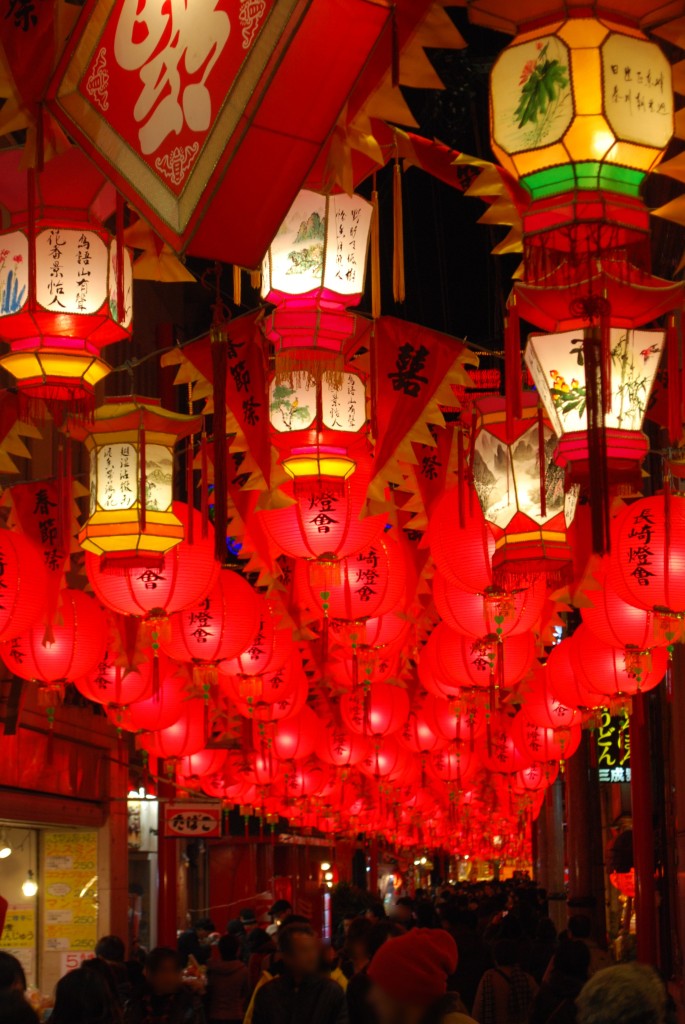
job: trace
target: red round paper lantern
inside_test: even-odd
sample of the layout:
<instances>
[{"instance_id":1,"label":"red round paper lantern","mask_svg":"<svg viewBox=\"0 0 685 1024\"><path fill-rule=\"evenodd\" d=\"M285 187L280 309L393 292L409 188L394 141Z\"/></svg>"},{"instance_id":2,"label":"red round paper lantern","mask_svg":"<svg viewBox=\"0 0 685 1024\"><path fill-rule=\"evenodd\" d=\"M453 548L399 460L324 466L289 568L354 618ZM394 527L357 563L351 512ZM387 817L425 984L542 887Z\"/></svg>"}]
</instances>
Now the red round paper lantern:
<instances>
[{"instance_id":1,"label":"red round paper lantern","mask_svg":"<svg viewBox=\"0 0 685 1024\"><path fill-rule=\"evenodd\" d=\"M500 643L487 638L479 640L464 637L449 629L446 623L440 623L433 631L420 657L420 676L425 688L439 696L451 696L461 688L488 688L496 682L508 689L524 676L533 663L535 654L534 637L529 633L511 637Z\"/></svg>"},{"instance_id":2,"label":"red round paper lantern","mask_svg":"<svg viewBox=\"0 0 685 1024\"><path fill-rule=\"evenodd\" d=\"M341 726L329 724L320 736L316 748L317 754L322 761L335 767L350 767L356 765L370 753L371 740Z\"/></svg>"},{"instance_id":3,"label":"red round paper lantern","mask_svg":"<svg viewBox=\"0 0 685 1024\"><path fill-rule=\"evenodd\" d=\"M241 653L234 657L222 661L219 665L219 674L232 675L254 676L276 671L281 668L294 653L291 631L283 629L277 629L272 610L268 601L259 597L260 614L259 622L251 638Z\"/></svg>"},{"instance_id":4,"label":"red round paper lantern","mask_svg":"<svg viewBox=\"0 0 685 1024\"><path fill-rule=\"evenodd\" d=\"M277 670L259 675L231 675L221 672L218 677L219 689L229 700L248 703L252 706L260 704L274 704L291 695L302 682L306 683L300 666L291 659Z\"/></svg>"},{"instance_id":5,"label":"red round paper lantern","mask_svg":"<svg viewBox=\"0 0 685 1024\"><path fill-rule=\"evenodd\" d=\"M671 496L667 503L663 494L639 499L624 509L614 527L608 574L610 584L621 598L639 608L679 614L685 612L685 497Z\"/></svg>"},{"instance_id":6,"label":"red round paper lantern","mask_svg":"<svg viewBox=\"0 0 685 1024\"><path fill-rule=\"evenodd\" d=\"M332 619L357 620L384 615L397 609L406 594L406 567L404 554L398 542L388 534L382 534L374 543L352 556L336 561L298 562L295 572L295 589L305 607L316 610Z\"/></svg>"},{"instance_id":7,"label":"red round paper lantern","mask_svg":"<svg viewBox=\"0 0 685 1024\"><path fill-rule=\"evenodd\" d=\"M458 697L450 700L430 694L426 696L423 705L429 720L439 734L449 741L466 742L471 743L484 734L486 727L486 714L483 700L473 691L465 691Z\"/></svg>"},{"instance_id":8,"label":"red round paper lantern","mask_svg":"<svg viewBox=\"0 0 685 1024\"><path fill-rule=\"evenodd\" d=\"M152 695L152 680L151 665L149 661L143 661L134 668L123 667L112 655L112 651L106 650L102 658L90 672L74 681L76 687L82 695L96 703L113 706L125 706L147 698Z\"/></svg>"},{"instance_id":9,"label":"red round paper lantern","mask_svg":"<svg viewBox=\"0 0 685 1024\"><path fill-rule=\"evenodd\" d=\"M352 692L343 694L340 700L340 709L343 720L350 730L359 735L378 737L397 733L406 723L410 707L409 697L405 689L385 683L375 683L367 690L361 687Z\"/></svg>"},{"instance_id":10,"label":"red round paper lantern","mask_svg":"<svg viewBox=\"0 0 685 1024\"><path fill-rule=\"evenodd\" d=\"M437 728L430 712L430 706L426 707L426 703L436 699L430 695L426 695L426 702L422 701L419 706L410 710L404 723L397 733L398 742L413 754L427 754L440 749L447 745L447 741Z\"/></svg>"},{"instance_id":11,"label":"red round paper lantern","mask_svg":"<svg viewBox=\"0 0 685 1024\"><path fill-rule=\"evenodd\" d=\"M309 707L305 706L298 714L278 722L274 727L273 738L273 749L276 756L282 761L303 759L309 757L314 751L321 728L321 723L318 717Z\"/></svg>"},{"instance_id":12,"label":"red round paper lantern","mask_svg":"<svg viewBox=\"0 0 685 1024\"><path fill-rule=\"evenodd\" d=\"M535 669L530 679L526 679L522 684L519 693L523 700L527 720L547 728L569 728L580 721L580 713L574 705L566 705L557 697L551 688L549 672L545 666L539 665Z\"/></svg>"},{"instance_id":13,"label":"red round paper lantern","mask_svg":"<svg viewBox=\"0 0 685 1024\"><path fill-rule=\"evenodd\" d=\"M575 632L572 639L571 658L575 672L586 687L607 697L625 696L648 691L659 685L666 672L668 664L668 651L664 648L654 648L649 651L638 651L629 649L619 650L601 642L582 624Z\"/></svg>"},{"instance_id":14,"label":"red round paper lantern","mask_svg":"<svg viewBox=\"0 0 685 1024\"><path fill-rule=\"evenodd\" d=\"M164 760L187 757L197 753L205 748L207 740L205 706L203 700L186 701L179 718L170 726L145 735L139 741L141 747L151 755Z\"/></svg>"},{"instance_id":15,"label":"red round paper lantern","mask_svg":"<svg viewBox=\"0 0 685 1024\"><path fill-rule=\"evenodd\" d=\"M523 790L533 792L544 789L552 785L558 776L559 772L559 767L558 763L543 762L538 761L518 771L516 775L516 786Z\"/></svg>"},{"instance_id":16,"label":"red round paper lantern","mask_svg":"<svg viewBox=\"0 0 685 1024\"><path fill-rule=\"evenodd\" d=\"M185 689L186 677L179 673L175 667L166 668L162 675L158 691L148 698L132 703L123 709L114 720L123 728L132 731L153 731L166 728L174 724L180 717L184 708Z\"/></svg>"},{"instance_id":17,"label":"red round paper lantern","mask_svg":"<svg viewBox=\"0 0 685 1024\"><path fill-rule=\"evenodd\" d=\"M280 795L287 801L300 800L307 797L311 797L319 793L327 781L327 774L323 766L313 761L289 765L279 782L273 789L276 795Z\"/></svg>"},{"instance_id":18,"label":"red round paper lantern","mask_svg":"<svg viewBox=\"0 0 685 1024\"><path fill-rule=\"evenodd\" d=\"M3 644L0 653L9 670L21 678L48 684L77 679L92 670L103 657L107 639L107 623L105 614L97 602L85 592L74 590L63 590L60 596L60 602L48 637L44 625L35 625L24 633Z\"/></svg>"},{"instance_id":19,"label":"red round paper lantern","mask_svg":"<svg viewBox=\"0 0 685 1024\"><path fill-rule=\"evenodd\" d=\"M210 523L207 537L202 537L202 517L200 512L193 510L194 543L183 541L165 554L163 566L130 568L117 573L102 572L101 557L85 552L86 572L97 597L107 607L120 613L142 616L168 615L200 601L215 585L220 568L214 557L214 534ZM188 536L188 505L174 501L173 511L184 527L184 536Z\"/></svg>"},{"instance_id":20,"label":"red round paper lantern","mask_svg":"<svg viewBox=\"0 0 685 1024\"><path fill-rule=\"evenodd\" d=\"M20 533L4 529L0 531L0 642L25 633L40 619L44 609L47 586L47 574L40 552L34 544Z\"/></svg>"},{"instance_id":21,"label":"red round paper lantern","mask_svg":"<svg viewBox=\"0 0 685 1024\"><path fill-rule=\"evenodd\" d=\"M396 675L399 663L399 656L398 652L372 648L360 648L355 655L328 661L326 668L331 680L341 687L346 688L360 684L374 684L378 682L384 682Z\"/></svg>"},{"instance_id":22,"label":"red round paper lantern","mask_svg":"<svg viewBox=\"0 0 685 1024\"><path fill-rule=\"evenodd\" d=\"M292 483L284 485L284 492L295 500L289 507L264 511L258 514L264 528L280 552L294 558L314 559L321 558L328 560L350 556L370 546L382 532L386 519L379 515L360 518L365 504L370 476L369 470L360 466L347 480L333 482L325 479L298 480L296 489Z\"/></svg>"},{"instance_id":23,"label":"red round paper lantern","mask_svg":"<svg viewBox=\"0 0 685 1024\"><path fill-rule=\"evenodd\" d=\"M478 750L483 765L491 772L510 774L518 771L526 766L531 759L520 751L512 734L513 718L501 712L497 712L491 716L490 724L486 737L480 739Z\"/></svg>"},{"instance_id":24,"label":"red round paper lantern","mask_svg":"<svg viewBox=\"0 0 685 1024\"><path fill-rule=\"evenodd\" d=\"M175 660L209 663L233 657L243 652L249 644L259 626L261 610L259 598L255 591L239 573L229 570L220 571L217 582L210 592L200 601L170 616L168 627L160 636L160 647Z\"/></svg>"},{"instance_id":25,"label":"red round paper lantern","mask_svg":"<svg viewBox=\"0 0 685 1024\"><path fill-rule=\"evenodd\" d=\"M205 749L182 758L176 767L177 775L177 781L181 784L215 776L221 772L226 762L226 751L221 749Z\"/></svg>"},{"instance_id":26,"label":"red round paper lantern","mask_svg":"<svg viewBox=\"0 0 685 1024\"><path fill-rule=\"evenodd\" d=\"M492 635L503 637L513 636L530 631L539 619L546 599L546 583L544 577L538 577L529 588L510 593L491 587L482 594L469 593L449 582L437 571L433 579L433 595L438 612L452 630L460 634L477 637Z\"/></svg>"},{"instance_id":27,"label":"red round paper lantern","mask_svg":"<svg viewBox=\"0 0 685 1024\"><path fill-rule=\"evenodd\" d=\"M302 673L298 673L295 688L289 693L281 696L275 701L270 702L254 700L234 700L231 705L231 709L247 719L263 723L274 723L297 715L305 706L308 694L307 682Z\"/></svg>"},{"instance_id":28,"label":"red round paper lantern","mask_svg":"<svg viewBox=\"0 0 685 1024\"><path fill-rule=\"evenodd\" d=\"M428 762L428 771L439 781L462 784L474 776L479 766L479 758L471 749L469 744L451 744L448 748L437 751L432 754Z\"/></svg>"},{"instance_id":29,"label":"red round paper lantern","mask_svg":"<svg viewBox=\"0 0 685 1024\"><path fill-rule=\"evenodd\" d=\"M381 616L368 618L362 623L348 623L341 620L335 620L331 624L331 635L335 642L350 652L355 643L358 648L391 649L399 648L409 632L410 623L406 615L398 612L392 612Z\"/></svg>"},{"instance_id":30,"label":"red round paper lantern","mask_svg":"<svg viewBox=\"0 0 685 1024\"><path fill-rule=\"evenodd\" d=\"M644 650L657 646L665 646L678 640L682 631L682 622L664 612L637 607L622 599L614 589L609 574L605 572L598 581L599 589L586 592L586 596L592 605L581 608L582 621L594 635L604 643L620 649L628 647Z\"/></svg>"},{"instance_id":31,"label":"red round paper lantern","mask_svg":"<svg viewBox=\"0 0 685 1024\"><path fill-rule=\"evenodd\" d=\"M431 553L437 567L448 582L471 592L483 592L492 585L492 559L495 549L495 540L486 523L477 500L470 501L465 487L464 492L464 525L460 526L460 497L459 488L453 488L443 494L435 505L430 518L428 537Z\"/></svg>"},{"instance_id":32,"label":"red round paper lantern","mask_svg":"<svg viewBox=\"0 0 685 1024\"><path fill-rule=\"evenodd\" d=\"M525 705L516 715L512 723L512 735L519 750L530 760L546 762L567 759L577 750L581 739L581 725L556 728L542 726L528 717Z\"/></svg>"},{"instance_id":33,"label":"red round paper lantern","mask_svg":"<svg viewBox=\"0 0 685 1024\"><path fill-rule=\"evenodd\" d=\"M408 759L408 755L393 736L385 736L374 741L371 749L365 758L358 765L360 771L365 775L371 778L393 781L397 779L405 769Z\"/></svg>"},{"instance_id":34,"label":"red round paper lantern","mask_svg":"<svg viewBox=\"0 0 685 1024\"><path fill-rule=\"evenodd\" d=\"M573 637L567 637L553 647L547 659L547 676L550 694L564 706L577 709L582 711L600 706L604 701L604 696L593 689L588 688L575 671L572 659Z\"/></svg>"}]
</instances>

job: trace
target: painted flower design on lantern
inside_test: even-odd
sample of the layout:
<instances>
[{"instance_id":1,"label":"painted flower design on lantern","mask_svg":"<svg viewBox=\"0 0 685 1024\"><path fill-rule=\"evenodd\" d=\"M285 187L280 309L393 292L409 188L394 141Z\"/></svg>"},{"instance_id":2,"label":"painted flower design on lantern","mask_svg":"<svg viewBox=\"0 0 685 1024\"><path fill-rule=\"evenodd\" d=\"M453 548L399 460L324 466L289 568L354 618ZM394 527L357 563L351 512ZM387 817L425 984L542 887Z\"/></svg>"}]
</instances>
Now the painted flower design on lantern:
<instances>
[{"instance_id":1,"label":"painted flower design on lantern","mask_svg":"<svg viewBox=\"0 0 685 1024\"><path fill-rule=\"evenodd\" d=\"M23 307L26 297L28 283L25 258L23 254L11 246L0 249L0 315L9 315L17 312ZM23 236L19 235L16 236L6 236L8 241L15 237L23 241Z\"/></svg>"},{"instance_id":2,"label":"painted flower design on lantern","mask_svg":"<svg viewBox=\"0 0 685 1024\"><path fill-rule=\"evenodd\" d=\"M523 67L519 81L520 97L514 115L520 130L527 125L534 125L533 140L536 145L545 137L559 110L560 106L570 99L568 67L550 53L551 39L543 44L540 40L536 45L537 56L527 60Z\"/></svg>"}]
</instances>

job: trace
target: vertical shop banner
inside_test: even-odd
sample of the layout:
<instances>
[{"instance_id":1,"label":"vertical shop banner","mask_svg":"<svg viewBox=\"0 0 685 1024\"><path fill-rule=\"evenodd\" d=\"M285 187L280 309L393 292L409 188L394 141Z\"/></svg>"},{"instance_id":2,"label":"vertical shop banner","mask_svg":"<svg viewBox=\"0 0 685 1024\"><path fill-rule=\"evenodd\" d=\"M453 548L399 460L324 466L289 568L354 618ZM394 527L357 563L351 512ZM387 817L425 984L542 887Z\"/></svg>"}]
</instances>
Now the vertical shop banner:
<instances>
[{"instance_id":1,"label":"vertical shop banner","mask_svg":"<svg viewBox=\"0 0 685 1024\"><path fill-rule=\"evenodd\" d=\"M43 842L42 890L43 894L43 944L46 952L67 952L92 951L98 938L96 901L98 880L97 855L97 832L45 832Z\"/></svg>"},{"instance_id":2,"label":"vertical shop banner","mask_svg":"<svg viewBox=\"0 0 685 1024\"><path fill-rule=\"evenodd\" d=\"M6 913L4 926L0 935L0 949L11 954L19 960L26 974L28 983L35 984L36 915L34 907L30 905L10 904Z\"/></svg>"}]
</instances>

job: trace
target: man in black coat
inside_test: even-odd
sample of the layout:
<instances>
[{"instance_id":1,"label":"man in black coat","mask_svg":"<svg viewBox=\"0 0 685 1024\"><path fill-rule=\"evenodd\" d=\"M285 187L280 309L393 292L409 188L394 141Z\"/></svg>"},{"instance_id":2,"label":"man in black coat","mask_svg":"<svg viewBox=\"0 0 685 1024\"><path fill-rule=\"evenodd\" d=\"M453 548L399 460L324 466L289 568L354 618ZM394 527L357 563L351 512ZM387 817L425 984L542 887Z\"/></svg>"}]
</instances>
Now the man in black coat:
<instances>
[{"instance_id":1,"label":"man in black coat","mask_svg":"<svg viewBox=\"0 0 685 1024\"><path fill-rule=\"evenodd\" d=\"M314 932L308 924L294 923L281 928L278 936L279 950L282 956L283 970L279 976L266 984L257 993L254 1005L253 1024L340 1024L349 1024L344 990L335 982L319 974L320 954L320 944Z\"/></svg>"}]
</instances>

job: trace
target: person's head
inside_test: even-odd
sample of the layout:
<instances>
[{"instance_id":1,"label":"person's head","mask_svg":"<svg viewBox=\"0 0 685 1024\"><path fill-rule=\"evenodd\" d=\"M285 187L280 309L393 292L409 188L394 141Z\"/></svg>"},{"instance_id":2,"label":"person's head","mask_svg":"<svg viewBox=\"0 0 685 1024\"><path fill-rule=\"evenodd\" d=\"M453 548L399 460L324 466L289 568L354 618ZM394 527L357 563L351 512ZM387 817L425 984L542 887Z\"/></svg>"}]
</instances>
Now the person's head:
<instances>
[{"instance_id":1,"label":"person's head","mask_svg":"<svg viewBox=\"0 0 685 1024\"><path fill-rule=\"evenodd\" d=\"M39 1024L39 1018L35 1011L27 1000L22 992L18 991L12 991L2 995L0 1002L0 1024Z\"/></svg>"},{"instance_id":2,"label":"person's head","mask_svg":"<svg viewBox=\"0 0 685 1024\"><path fill-rule=\"evenodd\" d=\"M663 983L653 968L642 964L630 963L615 966L597 972L585 985L576 1000L578 1024L663 1024L666 1012L666 995Z\"/></svg>"},{"instance_id":3,"label":"person's head","mask_svg":"<svg viewBox=\"0 0 685 1024\"><path fill-rule=\"evenodd\" d=\"M194 927L198 940L202 943L207 943L211 934L215 931L214 923L208 918L204 917L199 919L195 922Z\"/></svg>"},{"instance_id":4,"label":"person's head","mask_svg":"<svg viewBox=\"0 0 685 1024\"><path fill-rule=\"evenodd\" d=\"M179 990L182 984L182 960L177 951L171 948L157 947L150 952L146 959L144 972L147 982L154 993L159 996L170 995Z\"/></svg>"},{"instance_id":5,"label":"person's head","mask_svg":"<svg viewBox=\"0 0 685 1024\"><path fill-rule=\"evenodd\" d=\"M537 924L536 933L536 940L541 943L548 944L554 944L557 938L556 929L553 921L548 917L542 917Z\"/></svg>"},{"instance_id":6,"label":"person's head","mask_svg":"<svg viewBox=\"0 0 685 1024\"><path fill-rule=\"evenodd\" d=\"M571 938L576 939L586 940L590 938L591 930L591 921L588 916L581 914L576 914L569 917L567 924L567 928L568 934Z\"/></svg>"},{"instance_id":7,"label":"person's head","mask_svg":"<svg viewBox=\"0 0 685 1024\"><path fill-rule=\"evenodd\" d=\"M369 959L369 943L371 934L375 926L370 920L365 918L357 918L351 922L347 932L345 944L346 953L352 961L361 964Z\"/></svg>"},{"instance_id":8,"label":"person's head","mask_svg":"<svg viewBox=\"0 0 685 1024\"><path fill-rule=\"evenodd\" d=\"M95 956L103 960L115 963L123 963L125 959L125 948L124 943L117 935L108 935L99 939L95 947Z\"/></svg>"},{"instance_id":9,"label":"person's head","mask_svg":"<svg viewBox=\"0 0 685 1024\"><path fill-rule=\"evenodd\" d=\"M14 992L25 993L27 986L26 979L24 970L19 960L11 954L3 950L0 950L0 995L4 995L10 992Z\"/></svg>"},{"instance_id":10,"label":"person's head","mask_svg":"<svg viewBox=\"0 0 685 1024\"><path fill-rule=\"evenodd\" d=\"M278 899L272 906L268 912L268 915L274 923L280 925L289 914L292 914L293 908L292 904L287 899Z\"/></svg>"},{"instance_id":11,"label":"person's head","mask_svg":"<svg viewBox=\"0 0 685 1024\"><path fill-rule=\"evenodd\" d=\"M372 926L368 941L368 956L371 961L378 951L388 940L400 937L405 934L405 929L400 925L389 920L384 920Z\"/></svg>"},{"instance_id":12,"label":"person's head","mask_svg":"<svg viewBox=\"0 0 685 1024\"><path fill-rule=\"evenodd\" d=\"M226 933L219 940L218 945L220 956L223 961L233 961L239 959L240 949L240 942L238 937L232 934Z\"/></svg>"},{"instance_id":13,"label":"person's head","mask_svg":"<svg viewBox=\"0 0 685 1024\"><path fill-rule=\"evenodd\" d=\"M53 1024L119 1024L121 1016L118 1002L113 998L111 988L100 971L81 966L62 977L56 986L54 1008L50 1018Z\"/></svg>"},{"instance_id":14,"label":"person's head","mask_svg":"<svg viewBox=\"0 0 685 1024\"><path fill-rule=\"evenodd\" d=\"M257 927L257 920L254 911L250 908L246 908L240 911L239 918L244 928L246 933L248 933Z\"/></svg>"},{"instance_id":15,"label":"person's head","mask_svg":"<svg viewBox=\"0 0 685 1024\"><path fill-rule=\"evenodd\" d=\"M590 963L590 950L584 942L578 941L566 941L560 945L553 959L553 967L555 971L583 982L587 981Z\"/></svg>"},{"instance_id":16,"label":"person's head","mask_svg":"<svg viewBox=\"0 0 685 1024\"><path fill-rule=\"evenodd\" d=\"M412 926L414 915L413 901L406 897L402 897L391 907L390 914L391 919L407 928Z\"/></svg>"},{"instance_id":17,"label":"person's head","mask_svg":"<svg viewBox=\"0 0 685 1024\"><path fill-rule=\"evenodd\" d=\"M415 929L410 932L386 942L378 949L367 971L372 984L368 999L375 1010L379 1024L410 1024L421 1019L427 1009L447 993L447 979L456 969L458 958L457 947L453 938L443 930Z\"/></svg>"},{"instance_id":18,"label":"person's head","mask_svg":"<svg viewBox=\"0 0 685 1024\"><path fill-rule=\"evenodd\" d=\"M384 904L380 901L375 901L370 904L365 913L366 918L369 919L372 923L376 923L386 918L386 914Z\"/></svg>"},{"instance_id":19,"label":"person's head","mask_svg":"<svg viewBox=\"0 0 685 1024\"><path fill-rule=\"evenodd\" d=\"M318 938L309 924L295 922L283 926L278 932L278 947L285 965L293 976L300 978L316 974L319 966L320 956L320 944Z\"/></svg>"},{"instance_id":20,"label":"person's head","mask_svg":"<svg viewBox=\"0 0 685 1024\"><path fill-rule=\"evenodd\" d=\"M357 919L357 915L351 912L347 913L343 916L342 927L344 936L347 936L350 926L353 921Z\"/></svg>"},{"instance_id":21,"label":"person's head","mask_svg":"<svg viewBox=\"0 0 685 1024\"><path fill-rule=\"evenodd\" d=\"M519 963L519 951L517 943L513 939L505 938L496 942L493 949L493 955L496 966L500 968L505 967L512 967Z\"/></svg>"}]
</instances>

